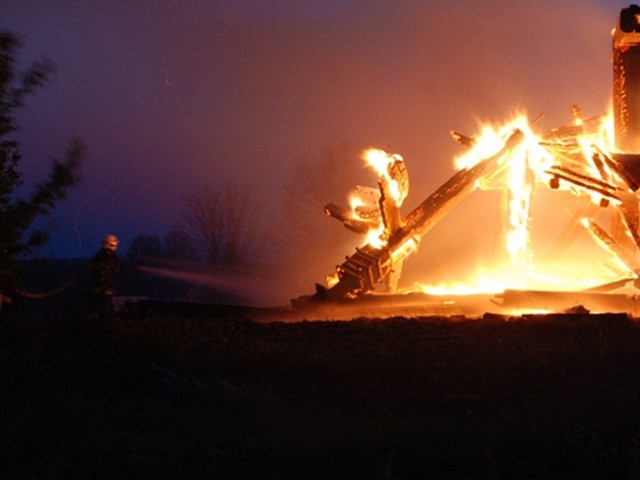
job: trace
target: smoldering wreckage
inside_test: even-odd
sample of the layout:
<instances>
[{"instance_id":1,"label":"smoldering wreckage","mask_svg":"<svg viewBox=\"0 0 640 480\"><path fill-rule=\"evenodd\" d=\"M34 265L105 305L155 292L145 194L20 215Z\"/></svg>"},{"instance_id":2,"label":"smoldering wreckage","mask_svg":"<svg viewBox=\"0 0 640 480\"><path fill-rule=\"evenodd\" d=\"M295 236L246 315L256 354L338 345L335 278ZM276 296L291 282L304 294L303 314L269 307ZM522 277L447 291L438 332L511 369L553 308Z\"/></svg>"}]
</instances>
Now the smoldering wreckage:
<instances>
[{"instance_id":1,"label":"smoldering wreckage","mask_svg":"<svg viewBox=\"0 0 640 480\"><path fill-rule=\"evenodd\" d=\"M325 208L326 214L342 222L346 228L366 236L365 243L339 265L324 285L316 284L316 293L292 300L294 308L332 305L343 308L356 307L419 311L423 313L454 314L476 313L485 306L502 312L624 312L637 316L639 307L640 277L639 191L640 187L640 7L632 5L621 10L613 35L612 113L585 118L577 104L572 107L572 123L537 134L532 131L536 121L530 123L523 116L486 135L474 137L451 131L452 137L467 151L459 158L460 169L407 215L403 217L399 210L408 192L408 172L402 157L379 150L366 151L365 159L379 174L377 189L357 187L352 194L350 210L330 202ZM435 295L423 292L398 293L397 288L403 264L430 230L476 189L501 190L508 198L505 214L510 218L505 243L511 262L526 266L532 195L539 188L569 192L581 206L568 229L587 231L596 248L604 249L621 269L619 277L576 290L508 289L491 294ZM608 229L599 218L603 213L609 218ZM563 239L569 249L572 239Z\"/></svg>"}]
</instances>

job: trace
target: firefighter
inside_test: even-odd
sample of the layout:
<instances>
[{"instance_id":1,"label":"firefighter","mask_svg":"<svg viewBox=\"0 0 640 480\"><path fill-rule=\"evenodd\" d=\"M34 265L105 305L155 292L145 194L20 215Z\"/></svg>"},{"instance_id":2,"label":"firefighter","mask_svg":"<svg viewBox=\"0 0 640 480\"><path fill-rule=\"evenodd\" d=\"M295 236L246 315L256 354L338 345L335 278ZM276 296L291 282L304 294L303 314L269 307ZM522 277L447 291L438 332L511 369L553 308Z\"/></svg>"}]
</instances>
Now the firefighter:
<instances>
[{"instance_id":1,"label":"firefighter","mask_svg":"<svg viewBox=\"0 0 640 480\"><path fill-rule=\"evenodd\" d=\"M117 237L112 234L107 234L103 241L102 247L95 255L92 260L92 280L91 313L92 317L97 318L102 317L112 310L111 300L115 289L116 281L116 277L120 267L120 260L116 253L119 241Z\"/></svg>"}]
</instances>

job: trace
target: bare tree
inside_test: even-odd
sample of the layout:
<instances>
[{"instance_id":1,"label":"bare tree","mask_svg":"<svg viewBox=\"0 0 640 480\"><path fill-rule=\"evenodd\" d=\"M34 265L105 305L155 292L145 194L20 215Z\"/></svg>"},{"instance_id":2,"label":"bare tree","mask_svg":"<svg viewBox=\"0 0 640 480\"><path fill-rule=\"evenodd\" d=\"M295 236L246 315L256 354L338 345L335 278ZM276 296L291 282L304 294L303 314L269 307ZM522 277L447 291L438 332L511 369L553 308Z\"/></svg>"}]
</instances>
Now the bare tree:
<instances>
[{"instance_id":1,"label":"bare tree","mask_svg":"<svg viewBox=\"0 0 640 480\"><path fill-rule=\"evenodd\" d=\"M187 236L195 247L203 253L203 257L213 266L220 269L236 268L255 261L260 250L258 230L259 216L257 204L252 201L249 190L241 186L235 181L231 180L218 189L209 185L195 192L186 194L183 198L183 210L179 224L174 228Z\"/></svg>"},{"instance_id":2,"label":"bare tree","mask_svg":"<svg viewBox=\"0 0 640 480\"><path fill-rule=\"evenodd\" d=\"M197 252L191 241L190 237L184 232L179 230L174 225L167 233L162 240L158 235L137 234L132 240L125 256L126 261L133 263L137 263L146 258L185 260L197 260L198 256Z\"/></svg>"}]
</instances>

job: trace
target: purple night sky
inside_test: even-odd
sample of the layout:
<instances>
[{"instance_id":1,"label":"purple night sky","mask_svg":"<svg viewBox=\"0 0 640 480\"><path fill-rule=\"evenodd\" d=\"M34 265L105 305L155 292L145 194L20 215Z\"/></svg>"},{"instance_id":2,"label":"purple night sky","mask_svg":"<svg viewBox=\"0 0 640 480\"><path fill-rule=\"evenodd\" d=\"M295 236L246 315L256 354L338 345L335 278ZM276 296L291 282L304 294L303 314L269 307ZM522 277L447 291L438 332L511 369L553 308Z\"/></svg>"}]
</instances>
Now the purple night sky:
<instances>
[{"instance_id":1,"label":"purple night sky","mask_svg":"<svg viewBox=\"0 0 640 480\"><path fill-rule=\"evenodd\" d=\"M451 175L457 147L447 136L451 129L474 135L479 121L500 122L520 107L533 119L544 112L543 129L570 122L570 106L577 102L587 116L606 112L611 99L610 33L618 13L628 2L597 0L544 0L532 3L503 0L449 2L410 0L361 1L259 0L137 0L85 1L5 0L0 3L0 27L20 34L24 41L18 59L25 64L46 55L59 66L50 84L31 97L19 117L27 183L40 180L50 157L62 154L67 136L79 135L90 147L81 183L48 221L53 227L51 244L43 251L59 258L92 256L104 234L111 231L121 237L123 250L137 233L164 235L179 213L181 196L192 188L241 176L276 214L281 202L280 192L298 159L316 155L321 148L350 140L385 148L405 157L413 186L406 205L414 206Z\"/></svg>"}]
</instances>

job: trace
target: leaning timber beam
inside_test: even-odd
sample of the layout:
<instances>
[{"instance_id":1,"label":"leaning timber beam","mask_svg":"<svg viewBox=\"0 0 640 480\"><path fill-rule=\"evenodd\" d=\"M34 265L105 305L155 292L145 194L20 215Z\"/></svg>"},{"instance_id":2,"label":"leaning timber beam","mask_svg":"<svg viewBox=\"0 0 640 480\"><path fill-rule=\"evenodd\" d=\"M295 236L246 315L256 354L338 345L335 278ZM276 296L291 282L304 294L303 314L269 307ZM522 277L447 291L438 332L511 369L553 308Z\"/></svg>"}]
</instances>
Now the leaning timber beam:
<instances>
[{"instance_id":1,"label":"leaning timber beam","mask_svg":"<svg viewBox=\"0 0 640 480\"><path fill-rule=\"evenodd\" d=\"M401 265L404 258L414 251L422 237L476 188L479 179L494 172L498 168L499 160L512 151L523 142L524 136L522 131L515 129L506 140L501 150L494 155L482 160L472 167L459 171L414 209L404 220L404 225L391 236L384 247L376 248L368 244L356 249L356 253L346 258L345 262L337 267L337 282L329 288L316 284L316 293L310 300L335 300L358 297L380 285L394 269L394 265ZM292 303L297 306L310 298L302 297Z\"/></svg>"}]
</instances>

